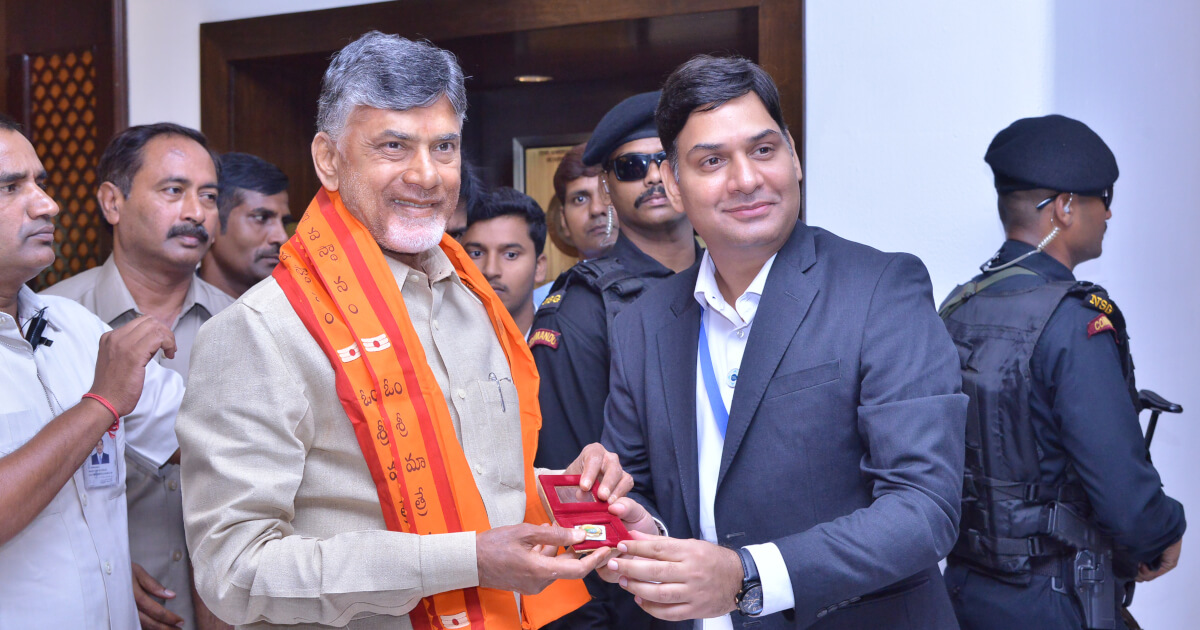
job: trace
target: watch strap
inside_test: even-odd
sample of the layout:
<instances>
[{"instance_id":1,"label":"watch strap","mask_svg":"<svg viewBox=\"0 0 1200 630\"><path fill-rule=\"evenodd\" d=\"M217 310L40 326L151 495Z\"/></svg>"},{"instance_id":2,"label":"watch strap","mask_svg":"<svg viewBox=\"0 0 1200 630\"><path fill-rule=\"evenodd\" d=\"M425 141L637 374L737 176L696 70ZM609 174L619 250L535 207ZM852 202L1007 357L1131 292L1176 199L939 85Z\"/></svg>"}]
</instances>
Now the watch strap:
<instances>
[{"instance_id":1,"label":"watch strap","mask_svg":"<svg viewBox=\"0 0 1200 630\"><path fill-rule=\"evenodd\" d=\"M750 586L760 583L760 579L756 564L752 554L745 546L736 550L742 565L744 575L742 583L742 592L744 593Z\"/></svg>"},{"instance_id":2,"label":"watch strap","mask_svg":"<svg viewBox=\"0 0 1200 630\"><path fill-rule=\"evenodd\" d=\"M736 608L741 614L754 617L762 613L763 606L761 581L754 558L748 548L743 547L737 550L743 569L743 579L741 587L736 597Z\"/></svg>"}]
</instances>

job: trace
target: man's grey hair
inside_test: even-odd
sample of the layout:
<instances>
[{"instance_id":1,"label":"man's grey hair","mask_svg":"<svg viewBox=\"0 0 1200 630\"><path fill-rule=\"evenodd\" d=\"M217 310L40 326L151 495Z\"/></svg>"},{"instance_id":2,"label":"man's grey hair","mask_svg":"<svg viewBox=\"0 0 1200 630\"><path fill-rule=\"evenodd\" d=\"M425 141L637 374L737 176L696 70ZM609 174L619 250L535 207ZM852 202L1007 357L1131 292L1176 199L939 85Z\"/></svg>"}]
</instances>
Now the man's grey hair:
<instances>
[{"instance_id":1,"label":"man's grey hair","mask_svg":"<svg viewBox=\"0 0 1200 630\"><path fill-rule=\"evenodd\" d=\"M462 122L465 118L467 102L463 73L453 53L423 41L412 41L396 35L387 35L377 31L370 31L346 46L334 55L324 75L318 105L317 130L325 132L337 143L352 109L359 106L402 111L431 105L443 96L447 98Z\"/></svg>"}]
</instances>

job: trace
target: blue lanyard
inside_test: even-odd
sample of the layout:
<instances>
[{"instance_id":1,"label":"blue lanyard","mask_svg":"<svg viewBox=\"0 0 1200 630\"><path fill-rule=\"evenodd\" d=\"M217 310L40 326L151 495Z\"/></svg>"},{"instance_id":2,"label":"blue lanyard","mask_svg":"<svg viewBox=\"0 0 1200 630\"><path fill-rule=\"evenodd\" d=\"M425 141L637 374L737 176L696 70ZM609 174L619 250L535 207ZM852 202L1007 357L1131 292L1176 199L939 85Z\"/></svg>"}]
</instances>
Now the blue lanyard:
<instances>
[{"instance_id":1,"label":"blue lanyard","mask_svg":"<svg viewBox=\"0 0 1200 630\"><path fill-rule=\"evenodd\" d=\"M698 346L698 353L702 376L706 391L706 395L719 431L723 440L725 438L729 417L729 413L724 404L720 389L717 382L711 358L704 320L704 313L702 310Z\"/></svg>"}]
</instances>

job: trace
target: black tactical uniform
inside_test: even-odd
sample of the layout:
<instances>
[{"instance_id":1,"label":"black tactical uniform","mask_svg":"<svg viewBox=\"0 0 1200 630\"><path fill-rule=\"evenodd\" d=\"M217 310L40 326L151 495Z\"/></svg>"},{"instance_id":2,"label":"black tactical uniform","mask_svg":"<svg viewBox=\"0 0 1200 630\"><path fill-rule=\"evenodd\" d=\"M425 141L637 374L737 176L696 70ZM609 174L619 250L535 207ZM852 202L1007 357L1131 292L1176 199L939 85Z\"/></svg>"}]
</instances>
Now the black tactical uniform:
<instances>
[{"instance_id":1,"label":"black tactical uniform","mask_svg":"<svg viewBox=\"0 0 1200 630\"><path fill-rule=\"evenodd\" d=\"M608 326L616 312L634 300L657 281L673 275L672 271L643 252L622 234L606 256L577 264L559 277L536 313L530 336L531 348L541 379L539 394L543 422L534 466L555 469L564 468L571 464L585 445L599 441L602 432L604 404L608 394L610 354ZM701 249L696 245L696 261L701 259Z\"/></svg>"},{"instance_id":2,"label":"black tactical uniform","mask_svg":"<svg viewBox=\"0 0 1200 630\"><path fill-rule=\"evenodd\" d=\"M1159 476L1148 458L1138 418L1139 407L1124 316L1101 287L1076 280L1068 267L1030 244L1008 239L981 275L954 291L940 310L962 360L963 390L969 397L962 517L958 542L947 560L945 581L963 630L1046 628L1125 628L1119 609L1140 562L1155 567L1165 549L1180 539L1186 527L1182 505L1164 494ZM1082 123L1059 116L1020 120L996 136L985 158L993 168L998 193L1040 189L1109 199L1118 174L1115 159L1103 141ZM1055 229L1041 244L1044 248L1059 231Z\"/></svg>"},{"instance_id":3,"label":"black tactical uniform","mask_svg":"<svg viewBox=\"0 0 1200 630\"><path fill-rule=\"evenodd\" d=\"M534 466L558 469L567 467L587 444L600 441L604 420L604 405L609 392L610 346L609 326L617 312L640 296L657 281L674 273L634 245L622 231L607 255L581 262L559 276L534 318L529 342L541 379L539 397L543 421ZM627 143L659 135L653 117L660 93L648 92L629 97L612 108L597 124L581 158L585 166L605 165L607 171L614 152ZM606 583L593 573L583 580L594 599L580 609L547 626L544 630L645 630L654 620L637 606L631 594L613 584Z\"/></svg>"},{"instance_id":4,"label":"black tactical uniform","mask_svg":"<svg viewBox=\"0 0 1200 630\"><path fill-rule=\"evenodd\" d=\"M1020 486L1021 507L1040 514L1042 506L1061 500L1115 543L1118 570L1127 582L1139 563L1153 564L1167 546L1180 539L1185 528L1183 507L1163 493L1159 476L1147 458L1137 413L1128 338L1118 310L1101 288L1080 283L1078 290L1067 292L1045 324L1029 359L1028 418L1035 444L1036 490ZM968 501L988 492L984 483L968 483L959 545L948 559L946 582L963 628L1023 628L1033 620L1044 628L1083 628L1080 604L1063 592L1076 553L1044 533L1033 534L1040 526L1030 523L1030 547L1043 554L1030 557L1027 576L997 571L970 549L981 507ZM1051 282L1077 283L1068 269L1045 253L1037 253L1017 265L1034 273L1015 275L984 288L980 296L1022 293ZM1034 249L1028 244L1008 240L995 263L1002 264ZM971 350L962 347L963 328L954 326L955 317L964 318L970 299L947 324L969 365ZM1023 554L997 554L1010 561ZM1114 588L1114 598L1123 597L1123 588Z\"/></svg>"}]
</instances>

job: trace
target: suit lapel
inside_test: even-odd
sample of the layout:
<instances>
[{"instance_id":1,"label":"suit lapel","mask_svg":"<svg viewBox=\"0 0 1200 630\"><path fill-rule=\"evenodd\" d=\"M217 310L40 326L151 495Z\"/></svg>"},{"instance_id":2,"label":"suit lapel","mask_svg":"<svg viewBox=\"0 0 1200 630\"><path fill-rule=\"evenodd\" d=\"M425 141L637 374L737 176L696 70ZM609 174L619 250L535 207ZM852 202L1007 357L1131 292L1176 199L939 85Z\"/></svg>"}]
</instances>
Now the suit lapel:
<instances>
[{"instance_id":1,"label":"suit lapel","mask_svg":"<svg viewBox=\"0 0 1200 630\"><path fill-rule=\"evenodd\" d=\"M768 275L739 370L737 385L732 402L717 485L719 489L758 408L766 389L777 369L784 353L792 342L818 291L817 283L812 276L805 273L815 262L815 247L811 228L799 221L790 238L779 252ZM693 355L695 351L695 342L693 338Z\"/></svg>"},{"instance_id":2,"label":"suit lapel","mask_svg":"<svg viewBox=\"0 0 1200 630\"><path fill-rule=\"evenodd\" d=\"M666 417L671 431L685 507L692 536L699 535L698 450L696 430L696 357L700 320L700 306L690 293L676 297L670 307L675 318L657 331L657 347L664 387L664 399L666 403ZM680 283L689 290L695 286L696 266L684 273L692 276L691 281Z\"/></svg>"}]
</instances>

